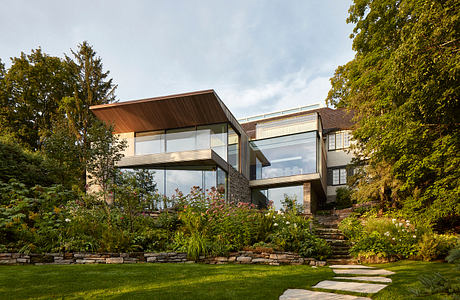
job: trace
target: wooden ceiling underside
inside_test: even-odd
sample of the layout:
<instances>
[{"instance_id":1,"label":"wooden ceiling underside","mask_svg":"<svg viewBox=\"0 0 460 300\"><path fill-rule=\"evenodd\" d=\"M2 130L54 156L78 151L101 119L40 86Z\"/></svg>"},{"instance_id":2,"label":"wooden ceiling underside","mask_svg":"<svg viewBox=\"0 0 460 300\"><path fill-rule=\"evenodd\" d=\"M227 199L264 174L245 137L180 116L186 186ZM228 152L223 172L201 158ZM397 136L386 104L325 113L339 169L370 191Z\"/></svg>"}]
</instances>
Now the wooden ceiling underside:
<instances>
[{"instance_id":1,"label":"wooden ceiling underside","mask_svg":"<svg viewBox=\"0 0 460 300\"><path fill-rule=\"evenodd\" d=\"M132 132L137 132L194 126L225 122L229 122L227 109L221 102L213 90L197 92L141 100L101 105L91 107L92 112L101 120L114 126L115 133Z\"/></svg>"}]
</instances>

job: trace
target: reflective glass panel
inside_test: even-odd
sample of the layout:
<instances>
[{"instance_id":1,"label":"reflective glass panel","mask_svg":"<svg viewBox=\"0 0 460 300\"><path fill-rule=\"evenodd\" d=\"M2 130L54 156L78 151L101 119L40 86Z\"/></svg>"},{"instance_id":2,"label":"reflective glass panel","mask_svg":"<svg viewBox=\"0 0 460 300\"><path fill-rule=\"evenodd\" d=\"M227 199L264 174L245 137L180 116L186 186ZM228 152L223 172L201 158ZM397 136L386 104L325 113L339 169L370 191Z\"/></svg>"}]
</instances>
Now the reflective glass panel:
<instances>
[{"instance_id":1,"label":"reflective glass panel","mask_svg":"<svg viewBox=\"0 0 460 300\"><path fill-rule=\"evenodd\" d=\"M228 162L234 169L238 170L239 168L239 135L230 127L229 126L228 135Z\"/></svg>"},{"instance_id":2,"label":"reflective glass panel","mask_svg":"<svg viewBox=\"0 0 460 300\"><path fill-rule=\"evenodd\" d=\"M164 131L152 131L150 132L146 132L136 133L135 140L135 155L143 155L148 154L165 153L165 148Z\"/></svg>"},{"instance_id":3,"label":"reflective glass panel","mask_svg":"<svg viewBox=\"0 0 460 300\"><path fill-rule=\"evenodd\" d=\"M289 197L291 199L295 199L298 206L303 204L303 185L298 185L294 186L275 188L259 190L255 189L252 192L252 202L260 207L266 207L272 205L275 210L279 210L283 209L283 202L285 199L285 197Z\"/></svg>"},{"instance_id":4,"label":"reflective glass panel","mask_svg":"<svg viewBox=\"0 0 460 300\"><path fill-rule=\"evenodd\" d=\"M252 152L250 156L251 162L251 179L261 179L312 173L316 173L316 131L260 140L250 142ZM258 173L259 163L262 167L260 177Z\"/></svg>"},{"instance_id":5,"label":"reflective glass panel","mask_svg":"<svg viewBox=\"0 0 460 300\"><path fill-rule=\"evenodd\" d=\"M196 133L195 128L184 128L171 130L166 131L166 152L176 152L185 151L196 150Z\"/></svg>"},{"instance_id":6,"label":"reflective glass panel","mask_svg":"<svg viewBox=\"0 0 460 300\"><path fill-rule=\"evenodd\" d=\"M165 193L167 197L171 197L177 194L175 193L181 191L184 195L190 193L191 189L195 186L203 187L202 180L202 171L190 170L181 170L167 169L166 172L166 193Z\"/></svg>"}]
</instances>

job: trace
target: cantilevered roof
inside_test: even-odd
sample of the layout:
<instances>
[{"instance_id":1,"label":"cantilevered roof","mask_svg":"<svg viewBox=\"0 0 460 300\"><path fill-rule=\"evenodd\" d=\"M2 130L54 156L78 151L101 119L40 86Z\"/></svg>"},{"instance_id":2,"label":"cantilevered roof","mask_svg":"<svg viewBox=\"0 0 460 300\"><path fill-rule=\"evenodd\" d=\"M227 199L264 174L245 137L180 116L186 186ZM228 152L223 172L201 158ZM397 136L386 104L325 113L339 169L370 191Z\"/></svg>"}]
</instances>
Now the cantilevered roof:
<instances>
[{"instance_id":1,"label":"cantilevered roof","mask_svg":"<svg viewBox=\"0 0 460 300\"><path fill-rule=\"evenodd\" d=\"M219 123L227 122L231 123L234 128L242 134L244 131L231 113L213 90L200 91L145 99L107 104L92 106L90 108L95 115L101 120L114 126L115 133L151 131Z\"/></svg>"}]
</instances>

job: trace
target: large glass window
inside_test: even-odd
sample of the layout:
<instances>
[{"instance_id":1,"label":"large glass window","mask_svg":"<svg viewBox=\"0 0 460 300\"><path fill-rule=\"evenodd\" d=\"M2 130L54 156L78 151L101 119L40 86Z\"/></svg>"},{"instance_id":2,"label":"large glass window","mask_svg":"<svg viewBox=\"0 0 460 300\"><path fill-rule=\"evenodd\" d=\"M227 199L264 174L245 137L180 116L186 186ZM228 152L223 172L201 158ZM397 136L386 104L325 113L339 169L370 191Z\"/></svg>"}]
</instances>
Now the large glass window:
<instances>
[{"instance_id":1,"label":"large glass window","mask_svg":"<svg viewBox=\"0 0 460 300\"><path fill-rule=\"evenodd\" d=\"M135 155L142 155L149 154L164 153L165 149L164 132L162 131L152 131L148 132L141 132L135 134Z\"/></svg>"},{"instance_id":2,"label":"large glass window","mask_svg":"<svg viewBox=\"0 0 460 300\"><path fill-rule=\"evenodd\" d=\"M304 133L253 141L251 143L251 153L250 157L251 163L251 180L256 179L262 179L303 174L316 173L316 144L317 140L316 131Z\"/></svg>"},{"instance_id":3,"label":"large glass window","mask_svg":"<svg viewBox=\"0 0 460 300\"><path fill-rule=\"evenodd\" d=\"M163 196L171 197L175 195L178 190L185 195L189 193L193 187L198 187L202 189L204 193L208 193L213 188L226 196L227 190L227 175L225 171L215 166L194 166L189 167L171 168L160 169L138 168L146 171L153 176L154 186L151 188L154 189L154 193ZM162 197L157 197L158 204L154 207L163 207ZM127 169L127 168L122 171L132 171L135 169ZM142 181L142 176L137 179Z\"/></svg>"},{"instance_id":4,"label":"large glass window","mask_svg":"<svg viewBox=\"0 0 460 300\"><path fill-rule=\"evenodd\" d=\"M230 126L228 129L228 162L234 169L239 170L239 136Z\"/></svg>"},{"instance_id":5,"label":"large glass window","mask_svg":"<svg viewBox=\"0 0 460 300\"><path fill-rule=\"evenodd\" d=\"M227 161L227 124L217 124L213 125L201 126L197 127L197 149L206 149L211 148L215 152L222 158ZM198 137L198 132L200 134Z\"/></svg>"},{"instance_id":6,"label":"large glass window","mask_svg":"<svg viewBox=\"0 0 460 300\"><path fill-rule=\"evenodd\" d=\"M292 200L296 200L296 205L303 205L303 185L295 185L297 186L292 186L276 188L266 189L252 189L252 202L259 207L263 208L269 206L273 206L275 210L279 210L284 209L283 204L286 197L288 197Z\"/></svg>"},{"instance_id":7,"label":"large glass window","mask_svg":"<svg viewBox=\"0 0 460 300\"><path fill-rule=\"evenodd\" d=\"M196 150L196 133L195 128L184 128L180 129L174 129L166 131L166 152L176 152L185 151Z\"/></svg>"},{"instance_id":8,"label":"large glass window","mask_svg":"<svg viewBox=\"0 0 460 300\"><path fill-rule=\"evenodd\" d=\"M188 194L194 186L203 187L202 171L192 170L182 170L166 169L166 191L165 195L168 197L172 197L178 190L184 194Z\"/></svg>"}]
</instances>

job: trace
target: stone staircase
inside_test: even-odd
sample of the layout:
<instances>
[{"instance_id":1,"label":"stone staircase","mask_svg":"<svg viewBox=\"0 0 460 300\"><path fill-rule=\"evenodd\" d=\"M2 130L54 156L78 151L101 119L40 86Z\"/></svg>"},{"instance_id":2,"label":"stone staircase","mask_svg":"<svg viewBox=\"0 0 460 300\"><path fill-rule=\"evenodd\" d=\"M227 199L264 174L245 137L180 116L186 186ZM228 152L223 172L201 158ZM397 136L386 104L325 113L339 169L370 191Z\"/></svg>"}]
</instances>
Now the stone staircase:
<instances>
[{"instance_id":1,"label":"stone staircase","mask_svg":"<svg viewBox=\"0 0 460 300\"><path fill-rule=\"evenodd\" d=\"M317 224L316 231L317 235L321 238L325 239L331 246L332 250L332 255L327 261L328 264L355 264L356 260L352 258L349 254L349 249L350 247L346 238L343 234L338 228L339 222L352 213L352 209L345 209L340 211L336 210L331 210L330 214L315 216L315 220Z\"/></svg>"}]
</instances>

